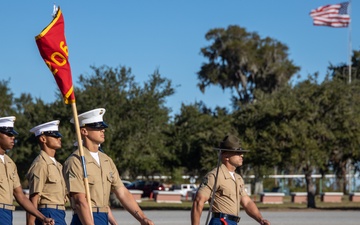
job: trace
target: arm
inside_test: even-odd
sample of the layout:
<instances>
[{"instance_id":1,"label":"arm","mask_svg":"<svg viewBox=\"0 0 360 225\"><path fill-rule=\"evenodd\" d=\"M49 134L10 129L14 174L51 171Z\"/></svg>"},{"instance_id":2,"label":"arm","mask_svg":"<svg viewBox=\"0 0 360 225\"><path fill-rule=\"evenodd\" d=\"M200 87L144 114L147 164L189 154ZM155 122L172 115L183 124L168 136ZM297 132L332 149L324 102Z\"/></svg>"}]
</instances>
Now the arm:
<instances>
[{"instance_id":1,"label":"arm","mask_svg":"<svg viewBox=\"0 0 360 225\"><path fill-rule=\"evenodd\" d=\"M194 201L193 202L192 208L191 211L191 224L194 225L198 225L200 224L200 220L203 209L205 202L209 200L206 196L200 195L202 194L197 193Z\"/></svg>"},{"instance_id":2,"label":"arm","mask_svg":"<svg viewBox=\"0 0 360 225\"><path fill-rule=\"evenodd\" d=\"M26 215L26 224L29 225L34 225L35 223L35 221L36 217L27 212ZM35 193L30 196L30 200L33 204L35 208L37 208L37 204L40 197L38 193Z\"/></svg>"},{"instance_id":3,"label":"arm","mask_svg":"<svg viewBox=\"0 0 360 225\"><path fill-rule=\"evenodd\" d=\"M22 190L21 186L14 188L14 192L13 194L16 200L26 211L34 216L40 220L43 221L43 224L51 224L51 225L55 224L53 219L49 218L46 218L42 213L38 211L36 207L34 207L33 203L25 196Z\"/></svg>"},{"instance_id":4,"label":"arm","mask_svg":"<svg viewBox=\"0 0 360 225\"><path fill-rule=\"evenodd\" d=\"M90 214L90 210L86 197L87 196L83 193L73 193L72 191L71 195L75 203L75 210L78 215L80 220L83 225L94 225L94 223L92 219L92 215Z\"/></svg>"},{"instance_id":5,"label":"arm","mask_svg":"<svg viewBox=\"0 0 360 225\"><path fill-rule=\"evenodd\" d=\"M109 223L112 225L118 225L118 224L113 215L110 207L108 207L108 215Z\"/></svg>"},{"instance_id":6,"label":"arm","mask_svg":"<svg viewBox=\"0 0 360 225\"><path fill-rule=\"evenodd\" d=\"M154 225L154 224L151 220L147 218L137 203L132 195L125 186L122 186L113 191L121 203L124 208L136 219L142 224L140 225Z\"/></svg>"},{"instance_id":7,"label":"arm","mask_svg":"<svg viewBox=\"0 0 360 225\"><path fill-rule=\"evenodd\" d=\"M249 196L242 196L241 199L241 205L245 210L247 214L262 225L270 225L270 222L263 218L259 210L256 205L251 199Z\"/></svg>"}]
</instances>

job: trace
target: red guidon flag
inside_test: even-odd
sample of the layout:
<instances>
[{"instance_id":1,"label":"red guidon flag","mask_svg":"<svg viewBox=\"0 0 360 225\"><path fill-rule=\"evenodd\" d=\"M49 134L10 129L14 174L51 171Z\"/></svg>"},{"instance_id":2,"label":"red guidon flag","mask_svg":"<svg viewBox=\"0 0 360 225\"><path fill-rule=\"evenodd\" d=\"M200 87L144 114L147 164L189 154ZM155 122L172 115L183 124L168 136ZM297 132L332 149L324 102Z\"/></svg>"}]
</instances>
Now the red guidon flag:
<instances>
[{"instance_id":1,"label":"red guidon flag","mask_svg":"<svg viewBox=\"0 0 360 225\"><path fill-rule=\"evenodd\" d=\"M70 64L68 60L68 49L64 32L64 18L59 7L51 23L46 27L43 30L40 34L35 37L36 41L40 54L49 68L52 73L61 92L64 98L64 102L67 104L73 103L75 102L75 98L72 81L72 76L71 71Z\"/></svg>"}]
</instances>

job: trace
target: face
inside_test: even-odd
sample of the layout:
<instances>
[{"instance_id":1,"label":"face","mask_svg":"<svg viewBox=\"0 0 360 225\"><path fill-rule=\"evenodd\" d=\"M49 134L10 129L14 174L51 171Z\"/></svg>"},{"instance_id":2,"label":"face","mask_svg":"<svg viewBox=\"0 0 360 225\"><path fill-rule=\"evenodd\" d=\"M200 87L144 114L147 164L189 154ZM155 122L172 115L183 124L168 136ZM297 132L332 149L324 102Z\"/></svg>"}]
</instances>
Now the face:
<instances>
[{"instance_id":1,"label":"face","mask_svg":"<svg viewBox=\"0 0 360 225\"><path fill-rule=\"evenodd\" d=\"M244 153L240 152L226 152L225 154L224 152L227 162L228 160L229 164L235 167L239 167L243 165L243 161Z\"/></svg>"},{"instance_id":2,"label":"face","mask_svg":"<svg viewBox=\"0 0 360 225\"><path fill-rule=\"evenodd\" d=\"M12 149L15 143L15 136L13 135L2 133L0 131L0 154L4 154L6 150L8 150Z\"/></svg>"},{"instance_id":3,"label":"face","mask_svg":"<svg viewBox=\"0 0 360 225\"><path fill-rule=\"evenodd\" d=\"M88 139L97 144L100 144L104 142L105 140L105 128L100 128L84 127L86 128L82 128L82 133L86 135Z\"/></svg>"},{"instance_id":4,"label":"face","mask_svg":"<svg viewBox=\"0 0 360 225\"><path fill-rule=\"evenodd\" d=\"M41 137L43 142L45 143L48 148L58 150L56 149L60 149L62 145L61 141L61 137L57 137L44 135Z\"/></svg>"}]
</instances>

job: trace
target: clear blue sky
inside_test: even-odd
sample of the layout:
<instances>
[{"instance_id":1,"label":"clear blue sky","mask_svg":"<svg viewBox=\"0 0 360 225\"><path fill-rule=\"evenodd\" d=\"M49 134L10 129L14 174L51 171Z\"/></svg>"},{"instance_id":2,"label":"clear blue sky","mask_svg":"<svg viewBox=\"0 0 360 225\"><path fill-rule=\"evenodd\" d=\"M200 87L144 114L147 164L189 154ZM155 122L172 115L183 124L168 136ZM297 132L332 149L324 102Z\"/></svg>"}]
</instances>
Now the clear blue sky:
<instances>
[{"instance_id":1,"label":"clear blue sky","mask_svg":"<svg viewBox=\"0 0 360 225\"><path fill-rule=\"evenodd\" d=\"M267 36L286 44L289 48L289 57L297 65L301 67L300 78L306 78L308 74L319 72L321 82L330 63L336 64L348 61L348 52L349 29L314 26L308 12L322 5L340 3L342 0L253 0L249 1L239 0L218 1L212 0L178 1L165 0L123 1L78 1L55 1L62 9L65 21L65 29L74 84L75 86L80 74L92 74L91 65L98 67L104 65L112 67L124 66L130 67L138 82L143 83L158 68L161 75L171 79L176 89L176 93L167 99L167 105L173 109L173 113L178 113L182 103L189 104L200 101L211 107L220 106L230 108L230 91L224 92L218 87L209 87L203 95L197 87L197 73L206 59L199 54L201 48L210 44L203 38L208 30L215 28L225 28L230 25L237 25L246 28L248 32L256 32L263 38ZM40 98L46 102L54 101L57 87L52 75L41 58L34 39L50 22L54 1L39 0L33 1L0 1L1 40L0 69L0 80L10 80L10 88L17 98L22 93L29 93L35 98ZM360 50L360 2L352 0L351 25L352 49Z\"/></svg>"}]
</instances>

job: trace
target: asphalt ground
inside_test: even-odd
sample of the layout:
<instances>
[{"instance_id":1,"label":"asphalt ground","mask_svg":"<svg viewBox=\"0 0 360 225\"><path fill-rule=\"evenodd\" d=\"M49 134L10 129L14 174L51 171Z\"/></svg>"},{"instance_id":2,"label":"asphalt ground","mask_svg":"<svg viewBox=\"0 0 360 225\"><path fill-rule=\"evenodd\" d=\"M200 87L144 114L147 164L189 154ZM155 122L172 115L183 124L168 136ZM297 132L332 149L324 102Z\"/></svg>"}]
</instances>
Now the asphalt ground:
<instances>
[{"instance_id":1,"label":"asphalt ground","mask_svg":"<svg viewBox=\"0 0 360 225\"><path fill-rule=\"evenodd\" d=\"M272 225L360 225L360 210L323 210L307 209L305 210L296 210L274 211L267 211L269 210L262 211L264 218L270 220ZM186 210L144 210L146 215L155 222L155 225L183 225L190 224L190 211ZM139 225L139 222L134 219L127 211L118 209L113 209L113 213L119 224L134 225ZM13 212L13 225L21 225L25 224L25 211L18 210ZM258 223L248 216L242 211L240 214L241 218L240 225L258 225ZM69 209L66 213L66 218L67 224L70 224L72 213ZM201 225L205 225L207 215L207 211L204 211L201 220Z\"/></svg>"}]
</instances>

